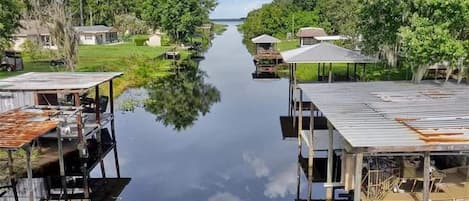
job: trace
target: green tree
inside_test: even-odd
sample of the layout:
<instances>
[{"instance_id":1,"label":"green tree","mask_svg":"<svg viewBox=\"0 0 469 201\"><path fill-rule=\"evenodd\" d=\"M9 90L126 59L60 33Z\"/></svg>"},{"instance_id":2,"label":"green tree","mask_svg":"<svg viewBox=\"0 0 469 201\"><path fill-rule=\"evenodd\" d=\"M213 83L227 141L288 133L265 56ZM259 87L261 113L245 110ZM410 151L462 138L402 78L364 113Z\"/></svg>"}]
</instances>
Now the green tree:
<instances>
[{"instance_id":1,"label":"green tree","mask_svg":"<svg viewBox=\"0 0 469 201\"><path fill-rule=\"evenodd\" d=\"M4 49L9 47L12 39L12 36L20 25L19 20L21 19L21 15L22 5L19 1L15 0L0 0L0 50L4 50Z\"/></svg>"},{"instance_id":2,"label":"green tree","mask_svg":"<svg viewBox=\"0 0 469 201\"><path fill-rule=\"evenodd\" d=\"M317 0L293 0L293 4L299 7L304 10L308 10L311 11L315 9L316 8ZM345 5L347 4L342 4Z\"/></svg>"},{"instance_id":3,"label":"green tree","mask_svg":"<svg viewBox=\"0 0 469 201\"><path fill-rule=\"evenodd\" d=\"M400 32L402 36L403 48L402 48L407 62L411 65L413 73L413 80L416 84L422 79L425 72L431 65L445 61L446 62L453 66L457 64L460 59L467 57L467 51L461 41L456 40L450 32L448 27L450 23L436 24L427 18L422 18L415 14L411 19L409 26L401 28Z\"/></svg>"},{"instance_id":4,"label":"green tree","mask_svg":"<svg viewBox=\"0 0 469 201\"><path fill-rule=\"evenodd\" d=\"M173 39L177 41L182 41L195 34L196 28L204 23L209 22L209 13L215 8L217 4L215 0L184 0L180 1L166 0L146 0L144 4L143 15L144 19L154 28L160 28L168 34Z\"/></svg>"},{"instance_id":5,"label":"green tree","mask_svg":"<svg viewBox=\"0 0 469 201\"><path fill-rule=\"evenodd\" d=\"M410 46L402 43L401 30L408 30L403 28L407 27L412 30L416 30L417 26L425 26L426 23L418 25L414 24L422 21L415 18L427 19L430 24L447 30L450 37L460 43L468 40L469 34L469 29L467 25L469 24L469 1L465 0L447 0L449 1L433 0L403 1L396 0L361 0L362 6L360 10L360 31L363 35L364 41L364 49L369 53L381 52L391 65L395 66L403 48L408 51L409 47L401 48L401 45ZM433 54L439 54L437 51Z\"/></svg>"}]
</instances>

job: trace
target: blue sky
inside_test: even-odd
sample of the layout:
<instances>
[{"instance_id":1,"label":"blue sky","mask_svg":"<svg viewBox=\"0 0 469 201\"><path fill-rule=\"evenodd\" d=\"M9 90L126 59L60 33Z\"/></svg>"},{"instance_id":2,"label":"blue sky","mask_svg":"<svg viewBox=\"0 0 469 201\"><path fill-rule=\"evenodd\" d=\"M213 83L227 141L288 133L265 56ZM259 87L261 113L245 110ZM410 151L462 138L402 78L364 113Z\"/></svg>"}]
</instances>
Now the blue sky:
<instances>
[{"instance_id":1,"label":"blue sky","mask_svg":"<svg viewBox=\"0 0 469 201\"><path fill-rule=\"evenodd\" d=\"M211 15L211 18L236 18L245 17L249 11L260 7L262 4L267 3L273 1L271 0L218 0L219 5Z\"/></svg>"}]
</instances>

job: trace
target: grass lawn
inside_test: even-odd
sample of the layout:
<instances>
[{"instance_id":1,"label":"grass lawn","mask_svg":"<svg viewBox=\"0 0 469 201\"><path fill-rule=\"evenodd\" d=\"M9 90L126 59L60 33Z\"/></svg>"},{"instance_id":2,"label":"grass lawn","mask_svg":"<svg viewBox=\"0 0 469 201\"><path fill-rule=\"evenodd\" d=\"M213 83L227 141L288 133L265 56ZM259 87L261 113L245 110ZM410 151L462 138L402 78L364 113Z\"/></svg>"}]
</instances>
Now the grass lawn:
<instances>
[{"instance_id":1,"label":"grass lawn","mask_svg":"<svg viewBox=\"0 0 469 201\"><path fill-rule=\"evenodd\" d=\"M123 78L116 80L116 96L124 90L129 87L138 86L149 80L165 75L170 67L170 62L159 59L155 59L165 52L170 47L160 47L136 46L132 43L123 43L125 44L110 45L80 46L79 51L79 62L77 66L77 71L86 71L90 72L99 71L120 71L125 73ZM28 72L45 72L64 71L63 67L56 68L49 65L50 58L39 61L32 61L27 55L22 58L24 58L24 70L16 72L0 72L0 79Z\"/></svg>"},{"instance_id":2,"label":"grass lawn","mask_svg":"<svg viewBox=\"0 0 469 201\"><path fill-rule=\"evenodd\" d=\"M153 59L159 56L165 52L170 47L158 47L140 46L136 46L132 43L124 43L126 44L91 46L93 45L80 46L79 53L79 58L78 69L81 71L89 71L102 70L102 68L108 68L115 69L120 67L113 67L118 66L125 69L125 66L122 66L122 59L131 59L140 58Z\"/></svg>"},{"instance_id":3,"label":"grass lawn","mask_svg":"<svg viewBox=\"0 0 469 201\"><path fill-rule=\"evenodd\" d=\"M297 39L293 39L295 40L283 40L279 43L277 45L277 49L279 49L279 51L285 51L294 49L299 47L299 40Z\"/></svg>"}]
</instances>

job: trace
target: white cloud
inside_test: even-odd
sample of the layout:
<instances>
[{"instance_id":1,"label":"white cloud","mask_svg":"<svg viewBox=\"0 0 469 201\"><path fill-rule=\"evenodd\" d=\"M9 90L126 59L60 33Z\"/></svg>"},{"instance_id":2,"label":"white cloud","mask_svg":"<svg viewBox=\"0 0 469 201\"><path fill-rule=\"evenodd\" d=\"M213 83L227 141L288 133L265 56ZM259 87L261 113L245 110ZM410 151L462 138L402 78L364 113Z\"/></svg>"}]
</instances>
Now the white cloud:
<instances>
[{"instance_id":1,"label":"white cloud","mask_svg":"<svg viewBox=\"0 0 469 201\"><path fill-rule=\"evenodd\" d=\"M214 195L209 198L208 197L208 201L242 201L239 197L235 196L230 193L224 192L226 193L218 193Z\"/></svg>"},{"instance_id":2,"label":"white cloud","mask_svg":"<svg viewBox=\"0 0 469 201\"><path fill-rule=\"evenodd\" d=\"M243 160L247 163L254 169L256 177L260 178L263 177L269 176L270 172L270 170L265 164L264 160L261 159L257 157L252 154L247 153L243 153L242 158L243 156Z\"/></svg>"},{"instance_id":3,"label":"white cloud","mask_svg":"<svg viewBox=\"0 0 469 201\"><path fill-rule=\"evenodd\" d=\"M272 199L281 197L282 198L289 194L294 194L296 193L297 185L297 165L295 164L288 167L288 168L271 178L270 179L269 183L266 184L266 188L264 192L264 195Z\"/></svg>"}]
</instances>

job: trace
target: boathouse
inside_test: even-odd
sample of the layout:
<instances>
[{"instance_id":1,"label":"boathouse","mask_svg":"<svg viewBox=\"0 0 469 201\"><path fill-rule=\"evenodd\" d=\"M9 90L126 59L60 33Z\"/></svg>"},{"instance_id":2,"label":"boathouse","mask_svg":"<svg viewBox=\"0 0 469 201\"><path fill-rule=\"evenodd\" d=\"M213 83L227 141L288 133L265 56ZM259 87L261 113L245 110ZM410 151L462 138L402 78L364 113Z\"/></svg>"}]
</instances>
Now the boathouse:
<instances>
[{"instance_id":1,"label":"boathouse","mask_svg":"<svg viewBox=\"0 0 469 201\"><path fill-rule=\"evenodd\" d=\"M280 40L274 37L265 34L252 39L252 41L255 45L255 50L254 63L256 67L256 70L254 74L275 74L277 70L277 65L283 63L282 57L276 47L276 44L280 42Z\"/></svg>"},{"instance_id":2,"label":"boathouse","mask_svg":"<svg viewBox=\"0 0 469 201\"><path fill-rule=\"evenodd\" d=\"M0 80L0 92L5 93L11 93L12 103L34 103L30 105L17 105L16 109L12 109L0 114L0 149L7 152L8 159L9 184L1 189L11 189L2 194L17 201L21 198L57 200L79 199L84 200L94 200L102 196L117 196L130 179L124 179L120 177L115 130L113 80L121 76L120 72L85 73L61 72L59 73L28 73ZM108 178L105 171L104 162L104 157L113 151L116 169L116 178ZM14 153L22 149L26 152L26 162L24 170L14 168L21 161L15 161ZM100 166L102 178L90 178L90 173L96 166ZM114 188L111 192L102 187L104 181ZM37 158L32 163L31 154L33 150L38 150ZM38 186L42 186L46 191L37 191ZM27 180L17 179L23 175L27 176ZM104 87L110 91L103 92ZM105 92L109 96L102 96ZM18 188L25 190L19 192Z\"/></svg>"},{"instance_id":3,"label":"boathouse","mask_svg":"<svg viewBox=\"0 0 469 201\"><path fill-rule=\"evenodd\" d=\"M318 148L328 144L326 192L326 199L333 199L333 189L339 187L348 192L351 200L359 201L394 200L469 200L469 194L469 114L469 108L467 104L469 97L469 88L465 85L427 81L421 84L414 84L407 82L363 82L324 84L298 84L300 102L309 101L311 110L310 129L298 129L298 148L300 157L302 148L305 144L308 151L305 170L308 180L308 199L316 192L312 188L315 164L313 159ZM322 113L327 122L327 133L316 131L315 124L316 112ZM299 128L302 128L304 112L298 112ZM336 153L340 154L341 163L333 163ZM333 174L338 168L341 173L339 178L334 178ZM342 141L337 148L337 140ZM298 109L302 111L302 103ZM325 141L316 142L320 138Z\"/></svg>"}]
</instances>

